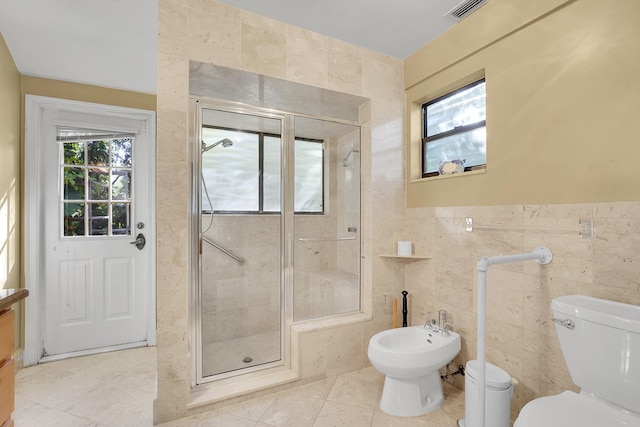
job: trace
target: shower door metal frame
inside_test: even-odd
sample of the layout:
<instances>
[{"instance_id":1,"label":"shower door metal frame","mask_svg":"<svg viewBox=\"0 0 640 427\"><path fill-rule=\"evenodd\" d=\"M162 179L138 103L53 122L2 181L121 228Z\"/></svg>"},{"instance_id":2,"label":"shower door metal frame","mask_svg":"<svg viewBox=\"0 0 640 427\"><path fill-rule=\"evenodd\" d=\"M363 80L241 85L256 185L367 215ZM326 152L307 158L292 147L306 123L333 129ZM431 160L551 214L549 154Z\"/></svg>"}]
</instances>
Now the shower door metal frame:
<instances>
[{"instance_id":1,"label":"shower door metal frame","mask_svg":"<svg viewBox=\"0 0 640 427\"><path fill-rule=\"evenodd\" d=\"M235 381L238 376L247 379L265 374L266 369L270 373L291 368L291 326L296 323L293 318L294 267L293 262L295 242L294 201L294 185L295 166L294 161L295 129L295 117L301 117L327 121L359 127L361 142L363 124L359 122L323 116L258 107L245 104L200 96L191 96L189 114L190 119L189 134L191 157L190 172L192 181L190 231L190 315L189 319L191 343L191 384L192 388L213 383L222 384ZM194 197L195 189L200 187L200 172L201 164L200 149L201 110L205 107L231 113L244 114L281 120L282 126L281 139L282 143L281 158L281 205L283 210L281 214L281 288L280 300L281 314L281 360L212 376L202 377L202 356L201 289L200 276L201 266L199 237L201 228L201 197ZM360 310L362 310L362 270L359 264ZM361 251L362 236L359 230L356 238L360 241L358 250ZM362 225L361 199L359 197L360 229Z\"/></svg>"},{"instance_id":2,"label":"shower door metal frame","mask_svg":"<svg viewBox=\"0 0 640 427\"><path fill-rule=\"evenodd\" d=\"M189 143L191 160L190 169L192 184L191 198L190 267L190 302L191 348L196 351L192 354L192 365L191 386L194 387L235 378L241 375L259 374L266 370L276 370L287 369L290 365L289 342L290 332L286 326L290 312L285 296L291 283L290 275L285 272L286 266L291 264L289 245L286 236L292 235L293 214L287 215L289 204L293 207L292 197L284 197L288 189L281 183L281 193L280 246L281 250L280 271L280 360L209 376L203 376L202 310L201 297L202 293L201 272L202 265L201 254L201 191L197 190L201 187L201 146L202 110L206 108L231 113L242 114L270 119L281 120L281 165L282 183L290 182L289 162L285 160L291 144L287 142L293 133L286 122L294 119L276 111L199 97L190 97L190 112Z\"/></svg>"}]
</instances>

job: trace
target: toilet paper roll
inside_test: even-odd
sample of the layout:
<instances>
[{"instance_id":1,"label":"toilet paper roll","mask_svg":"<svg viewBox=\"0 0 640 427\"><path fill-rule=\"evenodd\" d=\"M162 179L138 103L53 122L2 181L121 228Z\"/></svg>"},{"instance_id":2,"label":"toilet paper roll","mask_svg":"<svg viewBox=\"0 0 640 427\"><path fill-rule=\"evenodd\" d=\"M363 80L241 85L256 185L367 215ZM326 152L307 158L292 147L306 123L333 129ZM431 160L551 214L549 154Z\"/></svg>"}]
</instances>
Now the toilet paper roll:
<instances>
[{"instance_id":1,"label":"toilet paper roll","mask_svg":"<svg viewBox=\"0 0 640 427\"><path fill-rule=\"evenodd\" d=\"M411 256L412 254L412 242L410 241L398 241L397 246L397 251L398 255L403 256Z\"/></svg>"}]
</instances>

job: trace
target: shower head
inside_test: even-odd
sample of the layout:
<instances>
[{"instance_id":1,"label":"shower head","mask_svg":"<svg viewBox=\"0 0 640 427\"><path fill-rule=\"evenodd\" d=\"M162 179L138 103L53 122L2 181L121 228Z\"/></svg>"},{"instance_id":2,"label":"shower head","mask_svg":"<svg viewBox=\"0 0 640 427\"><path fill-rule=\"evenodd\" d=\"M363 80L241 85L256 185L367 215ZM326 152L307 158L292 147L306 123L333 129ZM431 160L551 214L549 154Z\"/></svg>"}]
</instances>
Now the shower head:
<instances>
[{"instance_id":1,"label":"shower head","mask_svg":"<svg viewBox=\"0 0 640 427\"><path fill-rule=\"evenodd\" d=\"M359 151L357 150L351 149L343 159L339 162L341 166L346 167L348 167L351 163L351 158L353 153L359 153Z\"/></svg>"},{"instance_id":2,"label":"shower head","mask_svg":"<svg viewBox=\"0 0 640 427\"><path fill-rule=\"evenodd\" d=\"M227 138L225 138L212 144L208 146L204 143L204 141L201 142L201 151L202 153L206 152L219 145L222 144L223 147L229 147L233 145L233 141Z\"/></svg>"}]
</instances>

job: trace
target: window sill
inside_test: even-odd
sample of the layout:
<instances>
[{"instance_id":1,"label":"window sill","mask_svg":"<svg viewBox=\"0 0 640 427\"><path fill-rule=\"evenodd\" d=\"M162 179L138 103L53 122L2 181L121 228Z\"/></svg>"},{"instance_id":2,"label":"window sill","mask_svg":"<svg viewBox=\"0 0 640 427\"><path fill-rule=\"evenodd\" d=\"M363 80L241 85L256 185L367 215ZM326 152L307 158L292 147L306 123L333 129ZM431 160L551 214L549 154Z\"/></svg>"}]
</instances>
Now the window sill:
<instances>
[{"instance_id":1,"label":"window sill","mask_svg":"<svg viewBox=\"0 0 640 427\"><path fill-rule=\"evenodd\" d=\"M419 182L423 182L446 179L462 177L466 176L482 174L486 173L486 168L484 169L474 170L455 174L445 175L441 175L430 177L420 178L411 180L412 183Z\"/></svg>"}]
</instances>

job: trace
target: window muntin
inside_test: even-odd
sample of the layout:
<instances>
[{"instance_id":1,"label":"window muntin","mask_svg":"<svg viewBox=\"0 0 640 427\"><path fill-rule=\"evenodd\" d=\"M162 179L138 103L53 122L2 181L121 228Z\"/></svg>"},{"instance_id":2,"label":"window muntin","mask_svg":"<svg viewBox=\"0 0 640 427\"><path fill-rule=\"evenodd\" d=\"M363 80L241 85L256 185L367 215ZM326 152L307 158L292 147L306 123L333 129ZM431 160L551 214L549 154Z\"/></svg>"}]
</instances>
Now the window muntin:
<instances>
[{"instance_id":1,"label":"window muntin","mask_svg":"<svg viewBox=\"0 0 640 427\"><path fill-rule=\"evenodd\" d=\"M272 136L264 136L263 166L263 209L267 212L280 212L281 186L281 159L280 150L281 138Z\"/></svg>"},{"instance_id":2,"label":"window muntin","mask_svg":"<svg viewBox=\"0 0 640 427\"><path fill-rule=\"evenodd\" d=\"M450 93L423 104L423 177L437 176L441 162L465 159L465 171L486 167L486 91L485 80L481 79Z\"/></svg>"},{"instance_id":3,"label":"window muntin","mask_svg":"<svg viewBox=\"0 0 640 427\"><path fill-rule=\"evenodd\" d=\"M202 213L210 213L212 209L217 213L279 213L281 209L281 139L279 135L256 132L231 130L208 126L202 126L202 141L208 146L228 137L235 143L228 147L218 146L202 154L202 163L203 177L209 197L202 197ZM323 141L295 138L295 178L296 186L294 207L295 213L323 213ZM205 195L205 186L201 194Z\"/></svg>"},{"instance_id":4,"label":"window muntin","mask_svg":"<svg viewBox=\"0 0 640 427\"><path fill-rule=\"evenodd\" d=\"M66 136L61 144L61 158L60 171L62 179L61 204L62 213L61 228L63 237L82 236L104 236L131 235L132 176L132 150L133 138L127 138L71 140Z\"/></svg>"}]
</instances>

